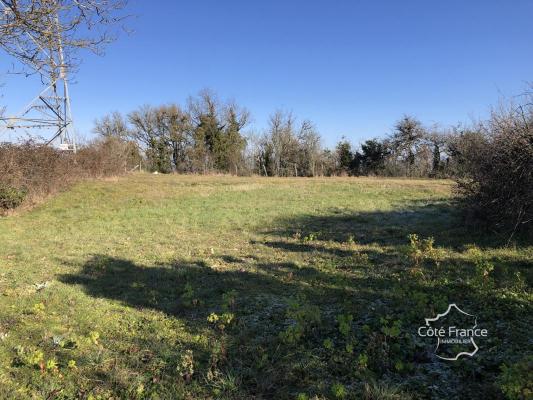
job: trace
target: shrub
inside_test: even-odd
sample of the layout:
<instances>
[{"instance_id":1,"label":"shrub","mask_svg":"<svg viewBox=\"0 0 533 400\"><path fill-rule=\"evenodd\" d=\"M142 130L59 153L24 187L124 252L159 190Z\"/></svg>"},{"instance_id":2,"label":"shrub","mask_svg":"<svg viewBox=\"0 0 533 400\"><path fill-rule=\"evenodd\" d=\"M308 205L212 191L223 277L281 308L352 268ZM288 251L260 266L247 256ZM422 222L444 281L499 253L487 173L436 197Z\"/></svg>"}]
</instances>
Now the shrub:
<instances>
[{"instance_id":1,"label":"shrub","mask_svg":"<svg viewBox=\"0 0 533 400\"><path fill-rule=\"evenodd\" d=\"M334 383L331 387L331 391L334 397L335 398L339 399L343 399L346 398L347 394L348 394L346 389L345 386L339 383Z\"/></svg>"},{"instance_id":2,"label":"shrub","mask_svg":"<svg viewBox=\"0 0 533 400\"><path fill-rule=\"evenodd\" d=\"M27 142L22 144L4 144L0 145L0 184L16 188L27 188L29 199L47 195L56 190L60 189L69 182L69 177L73 176L69 172L71 163L72 154L67 153L63 153L47 146L42 146L33 142Z\"/></svg>"},{"instance_id":3,"label":"shrub","mask_svg":"<svg viewBox=\"0 0 533 400\"><path fill-rule=\"evenodd\" d=\"M533 106L516 108L512 107L494 112L489 121L479 127L475 146L470 146L471 151L466 147L467 154L462 155L470 161L465 165L465 179L458 179L458 189L464 200L472 220L480 221L489 228L510 234L510 239L516 231L531 231L533 224ZM485 140L479 139L480 133Z\"/></svg>"},{"instance_id":4,"label":"shrub","mask_svg":"<svg viewBox=\"0 0 533 400\"><path fill-rule=\"evenodd\" d=\"M497 380L498 383L502 391L505 395L507 399L516 400L532 398L533 392L533 385L531 382L531 371L533 367L533 357L528 358L510 366L504 364L501 368L501 373Z\"/></svg>"},{"instance_id":5,"label":"shrub","mask_svg":"<svg viewBox=\"0 0 533 400\"><path fill-rule=\"evenodd\" d=\"M138 150L132 143L113 138L105 138L80 147L78 153L65 152L31 141L17 144L9 143L0 143L0 209L16 208L24 200L34 201L64 189L80 179L95 178L120 175L131 169L139 163L140 157Z\"/></svg>"},{"instance_id":6,"label":"shrub","mask_svg":"<svg viewBox=\"0 0 533 400\"><path fill-rule=\"evenodd\" d=\"M289 303L286 313L286 317L290 320L291 323L289 327L280 333L280 339L287 344L295 344L299 342L302 337L314 327L320 323L321 319L321 313L319 307L309 303L304 296L300 296L296 299L292 299Z\"/></svg>"},{"instance_id":7,"label":"shrub","mask_svg":"<svg viewBox=\"0 0 533 400\"><path fill-rule=\"evenodd\" d=\"M14 187L0 183L0 209L6 210L15 208L19 206L24 200L28 192L24 189L18 189Z\"/></svg>"},{"instance_id":8,"label":"shrub","mask_svg":"<svg viewBox=\"0 0 533 400\"><path fill-rule=\"evenodd\" d=\"M443 254L442 250L434 247L434 237L429 237L424 239L419 237L417 234L409 234L408 237L410 243L407 252L408 257L410 258L413 264L413 268L416 270L420 269L424 260L433 260L438 267L439 265Z\"/></svg>"}]
</instances>

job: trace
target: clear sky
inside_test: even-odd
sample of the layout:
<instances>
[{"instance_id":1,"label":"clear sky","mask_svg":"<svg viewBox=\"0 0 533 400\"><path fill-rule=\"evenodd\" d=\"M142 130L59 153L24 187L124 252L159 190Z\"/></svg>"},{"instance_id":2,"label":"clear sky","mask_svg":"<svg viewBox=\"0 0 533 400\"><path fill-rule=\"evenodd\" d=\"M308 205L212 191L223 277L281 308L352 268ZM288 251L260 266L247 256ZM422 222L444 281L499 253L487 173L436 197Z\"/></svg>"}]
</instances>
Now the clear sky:
<instances>
[{"instance_id":1,"label":"clear sky","mask_svg":"<svg viewBox=\"0 0 533 400\"><path fill-rule=\"evenodd\" d=\"M344 135L353 142L389 133L395 121L405 113L414 115L426 123L455 124L486 116L490 105L495 105L502 96L509 97L521 93L533 78L533 0L448 0L444 1L418 0L262 0L196 0L192 1L162 0L130 0L129 12L136 15L128 24L135 31L109 46L104 58L87 54L71 88L74 116L78 130L85 137L90 136L93 119L114 110L128 112L142 104L185 103L186 97L204 88L212 88L222 98L232 98L249 109L253 117L253 127L257 132L265 128L269 114L279 108L292 110L296 116L314 121L329 147ZM2 102L15 109L39 92L37 82L31 79L0 76L4 84ZM0 66L7 65L6 55L1 54Z\"/></svg>"}]
</instances>

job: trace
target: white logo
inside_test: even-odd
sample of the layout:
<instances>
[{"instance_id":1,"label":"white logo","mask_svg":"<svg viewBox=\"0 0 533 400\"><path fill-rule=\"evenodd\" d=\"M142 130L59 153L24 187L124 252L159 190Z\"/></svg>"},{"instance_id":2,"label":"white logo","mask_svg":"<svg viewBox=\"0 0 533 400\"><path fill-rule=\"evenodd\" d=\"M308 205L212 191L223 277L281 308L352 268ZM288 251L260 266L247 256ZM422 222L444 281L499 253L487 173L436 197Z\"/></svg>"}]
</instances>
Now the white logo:
<instances>
[{"instance_id":1,"label":"white logo","mask_svg":"<svg viewBox=\"0 0 533 400\"><path fill-rule=\"evenodd\" d=\"M448 306L447 310L443 313L438 315L434 318L425 318L425 326L419 327L418 332L419 336L424 337L437 337L437 344L434 352L437 357L446 360L455 361L461 356L474 356L479 349L473 338L478 337L487 337L488 333L486 329L481 329L477 327L477 318L473 315L466 313L453 303ZM449 315L451 311L455 311L456 316L463 320L460 324L466 324L467 328L457 328L453 313Z\"/></svg>"}]
</instances>

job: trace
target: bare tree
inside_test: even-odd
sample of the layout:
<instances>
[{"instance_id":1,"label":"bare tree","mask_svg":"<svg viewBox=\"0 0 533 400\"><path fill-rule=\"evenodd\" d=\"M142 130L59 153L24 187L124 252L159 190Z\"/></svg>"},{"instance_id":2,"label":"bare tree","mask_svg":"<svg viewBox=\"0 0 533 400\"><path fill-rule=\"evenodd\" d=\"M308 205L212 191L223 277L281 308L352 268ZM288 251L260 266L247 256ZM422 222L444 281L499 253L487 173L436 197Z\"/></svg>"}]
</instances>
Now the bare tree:
<instances>
[{"instance_id":1,"label":"bare tree","mask_svg":"<svg viewBox=\"0 0 533 400\"><path fill-rule=\"evenodd\" d=\"M401 120L396 123L394 132L391 137L392 144L397 153L405 162L407 175L411 175L415 166L416 156L423 139L425 136L425 130L420 122L416 119L410 116L404 116Z\"/></svg>"},{"instance_id":2,"label":"bare tree","mask_svg":"<svg viewBox=\"0 0 533 400\"><path fill-rule=\"evenodd\" d=\"M0 6L4 7L0 16L0 48L20 62L44 76L59 75L61 68L71 68L76 65L75 58L78 49L87 49L96 53L101 53L105 44L113 40L116 36L117 23L124 19L123 11L126 5L127 0L0 0ZM51 55L62 51L61 62Z\"/></svg>"},{"instance_id":3,"label":"bare tree","mask_svg":"<svg viewBox=\"0 0 533 400\"><path fill-rule=\"evenodd\" d=\"M298 140L294 130L295 120L292 113L277 111L270 117L269 126L269 135L271 140L275 175L280 176L294 176L298 175L298 164L297 160L298 152Z\"/></svg>"},{"instance_id":4,"label":"bare tree","mask_svg":"<svg viewBox=\"0 0 533 400\"><path fill-rule=\"evenodd\" d=\"M301 125L298 135L299 147L299 157L300 175L305 176L316 176L318 173L318 166L322 152L320 135L313 124L310 120L304 120Z\"/></svg>"},{"instance_id":5,"label":"bare tree","mask_svg":"<svg viewBox=\"0 0 533 400\"><path fill-rule=\"evenodd\" d=\"M136 140L144 146L149 147L153 147L158 138L158 134L156 130L156 116L155 111L152 106L145 105L127 115L132 128L130 132L133 139Z\"/></svg>"},{"instance_id":6,"label":"bare tree","mask_svg":"<svg viewBox=\"0 0 533 400\"><path fill-rule=\"evenodd\" d=\"M268 130L255 141L254 155L256 172L266 176L315 176L323 173L321 140L320 135L311 121L305 120L297 127L296 120L290 112L278 111L270 116Z\"/></svg>"},{"instance_id":7,"label":"bare tree","mask_svg":"<svg viewBox=\"0 0 533 400\"><path fill-rule=\"evenodd\" d=\"M166 129L166 123L163 121L160 109L145 105L127 115L131 125L130 134L132 139L137 141L143 149L151 168L157 171L166 173L171 171L171 150L169 144L168 132Z\"/></svg>"},{"instance_id":8,"label":"bare tree","mask_svg":"<svg viewBox=\"0 0 533 400\"><path fill-rule=\"evenodd\" d=\"M157 127L158 134L171 150L172 162L174 170L180 172L184 172L189 169L188 149L192 142L192 126L189 114L184 111L177 104L172 104L167 106L160 106L155 110Z\"/></svg>"},{"instance_id":9,"label":"bare tree","mask_svg":"<svg viewBox=\"0 0 533 400\"><path fill-rule=\"evenodd\" d=\"M275 170L274 161L274 155L273 146L271 138L266 132L261 135L257 135L253 137L253 144L255 147L253 153L254 163L256 172L261 175L268 176L272 176L276 174Z\"/></svg>"},{"instance_id":10,"label":"bare tree","mask_svg":"<svg viewBox=\"0 0 533 400\"><path fill-rule=\"evenodd\" d=\"M94 125L93 132L101 136L106 138L111 137L115 137L121 139L128 137L131 133L128 127L127 122L120 112L114 112L110 114L105 116L100 119L95 120Z\"/></svg>"}]
</instances>

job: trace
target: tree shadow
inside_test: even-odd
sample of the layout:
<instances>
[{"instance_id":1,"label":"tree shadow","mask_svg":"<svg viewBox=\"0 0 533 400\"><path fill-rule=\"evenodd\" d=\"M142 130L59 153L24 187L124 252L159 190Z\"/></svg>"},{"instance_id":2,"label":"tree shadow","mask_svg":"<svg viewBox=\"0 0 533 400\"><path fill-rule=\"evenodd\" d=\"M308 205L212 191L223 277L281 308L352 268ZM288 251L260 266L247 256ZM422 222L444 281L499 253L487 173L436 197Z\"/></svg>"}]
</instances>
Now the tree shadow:
<instances>
[{"instance_id":1,"label":"tree shadow","mask_svg":"<svg viewBox=\"0 0 533 400\"><path fill-rule=\"evenodd\" d=\"M233 289L246 293L253 293L261 288L268 287L274 292L286 293L286 286L268 274L254 274L244 270L235 270L219 271L208 266L205 261L199 260L192 261L184 260L173 261L168 264L157 264L153 266L139 265L129 260L101 255L93 255L82 267L79 273L60 275L59 280L67 284L81 285L86 293L96 298L108 298L141 310L147 308L158 310L170 316L189 316L199 314L210 307L219 308L220 295ZM192 297L203 299L199 307L190 307ZM270 265L270 270L274 271L277 265Z\"/></svg>"},{"instance_id":2,"label":"tree shadow","mask_svg":"<svg viewBox=\"0 0 533 400\"><path fill-rule=\"evenodd\" d=\"M236 379L227 398L246 398L257 395L262 398L277 398L286 391L279 383L297 387L299 383L292 377L284 377L285 372L276 366L276 358L285 356L278 349L274 358L266 364L260 358L268 352L267 347L276 345L279 335L290 323L286 318L287 305L290 300L302 295L318 304L342 301L345 283L309 267L300 267L290 262L272 262L256 259L253 270L246 265L252 258L240 258L224 255L219 258L236 265L232 269L218 270L210 267L202 260L174 260L166 264L146 265L138 264L129 260L103 255L94 255L82 265L78 272L60 275L57 280L69 285L79 285L85 293L97 299L108 299L141 312L152 311L161 312L172 321L181 321L180 328L187 332L186 336L205 338L206 346L192 341L177 347L192 349L199 366L195 366L200 381L216 370L216 376L227 374ZM175 386L170 381L179 379L177 369L181 354L172 348L177 345L160 340L156 343L150 343L144 332L155 329L148 324L144 327L138 327L138 334L133 338L111 331L113 346L134 360L135 368L151 374L153 364L163 363L168 366L157 372L156 377L160 385ZM222 330L207 320L211 312L220 315L226 312L236 313L236 322ZM112 381L118 386L116 377L106 376L107 372L97 371L91 375L98 381ZM327 288L318 288L307 284L310 280L328 283ZM235 296L234 302L229 305L226 296ZM223 355L214 355L220 347L224 348ZM126 382L121 389L126 390Z\"/></svg>"},{"instance_id":3,"label":"tree shadow","mask_svg":"<svg viewBox=\"0 0 533 400\"><path fill-rule=\"evenodd\" d=\"M272 224L275 228L263 231L263 233L285 237L292 237L300 235L304 238L309 235L325 241L345 242L351 238L361 244L373 244L395 246L405 244L408 234L415 233L423 237L434 237L437 244L457 249L469 244L474 244L485 247L499 247L505 245L507 238L492 232L465 225L462 212L458 205L447 199L438 199L430 202L426 201L416 201L404 202L387 211L368 211L356 212L333 209L330 214L324 215L309 214L275 220ZM526 245L530 244L527 239L518 237L516 241L516 245ZM308 244L312 250L312 244Z\"/></svg>"},{"instance_id":4,"label":"tree shadow","mask_svg":"<svg viewBox=\"0 0 533 400\"><path fill-rule=\"evenodd\" d=\"M195 363L196 395L212 396L214 386L222 398L294 398L300 392L329 396L329 384L340 381L360 394L365 382L383 380L419 393L421 398L430 398L434 379L442 380L442 388L451 388L456 397L497 398L502 393L493 385L503 359L512 362L523 358L522 349L527 347L532 306L524 301L524 296L509 296L500 290L515 284L517 270L525 273L524 287L515 289L517 293L530 289L533 260L510 255L489 258L496 265L491 282L481 279L473 264L460 257L466 245L497 246L498 239L462 227L459 213L448 202L418 204L390 211L351 213L333 210L330 215L304 215L272 221L277 228L263 231L266 239L251 241L252 246L263 246L277 250L239 256L224 254L212 257L222 261L214 266L203 260L173 260L153 265L143 265L124 259L94 254L78 272L59 276L61 282L79 286L93 298L112 300L143 313L154 311L162 313L190 338L201 337L200 341L189 339L179 344L163 339L151 344L145 333L158 328L140 327L138 338L116 336L114 344L135 360L134 368L153 375L154 365L166 365L156 375L159 387L170 390L165 396L171 398L187 392L188 381L176 386L181 353L187 349L194 351ZM455 364L442 364L433 355L434 343L417 338L417 328L424 320L444 311L449 303L456 303L478 316L480 324L491 332L490 340L480 343L484 351L475 359L468 359ZM418 271L413 272L405 253L407 234L435 238L436 245L456 250L438 265L431 260L422 263ZM302 323L298 319L312 318L313 307L318 307L321 323L307 327L295 343L288 343L284 338ZM211 313L236 315L235 321L221 329L219 324L207 321ZM350 341L339 330L338 315L352 315ZM401 325L401 333L396 337L388 333L395 322ZM442 389L437 398L445 398L452 392ZM334 349L325 348L327 339L334 343ZM362 356L368 357L367 365L360 367ZM109 377L95 377L102 380L114 380Z\"/></svg>"},{"instance_id":5,"label":"tree shadow","mask_svg":"<svg viewBox=\"0 0 533 400\"><path fill-rule=\"evenodd\" d=\"M305 256L324 257L342 268L358 268L365 265L370 265L381 270L388 269L389 274L407 268L411 263L407 256L409 249L409 235L415 233L422 239L432 237L435 247L466 255L463 259L456 254L443 258L443 270L456 280L473 273L474 264L468 255L468 249L476 245L484 250L501 249L506 241L500 236L466 227L462 223L461 213L450 203L446 201L431 202L412 202L402 208L387 211L359 212L335 211L328 215L299 215L294 217L278 219L272 223L278 228L262 231L268 235L265 240L251 242L291 253L299 253ZM482 259L494 265L493 276L498 286L504 287L516 280L519 272L529 287L533 281L533 257L510 252L501 252L496 255L484 255ZM518 248L532 245L524 238L518 238L515 244Z\"/></svg>"},{"instance_id":6,"label":"tree shadow","mask_svg":"<svg viewBox=\"0 0 533 400\"><path fill-rule=\"evenodd\" d=\"M493 346L502 346L508 338L514 341L510 353L528 342L528 307L519 299L494 296L491 291L461 282L436 281L444 270L437 270L432 266L424 266L424 277L411 276L406 268L382 269L375 265L325 271L309 265L275 261L259 257L252 259L221 255L220 259L231 263L231 269L214 269L201 260L175 260L167 264L141 265L128 260L101 255L96 255L83 264L79 272L61 275L58 280L70 285L80 285L87 294L98 299L109 299L143 313L151 310L163 313L190 337L205 337L205 343L192 340L179 344L159 338L155 342L146 334L157 328L139 325L134 339L116 334L113 344L129 357L135 359L134 368L153 375L154 365L165 364L165 368L157 370L155 378L161 388L172 388L180 375L176 372L183 349L193 350L196 363L196 379L207 382L205 386L223 384L225 377L232 377L233 386L225 389L223 398L293 398L298 392L327 393L323 383L339 381L356 388L368 380L385 379L399 384L412 375L396 371L393 361L399 359L415 368L417 379L429 387L436 376L471 394L482 385L491 385L501 359L501 354L485 356L456 365L439 363L432 354L433 343L421 343L415 340L417 324L423 324L423 319L444 311L448 302L456 302L469 310L476 310L482 324L494 334ZM279 336L296 323L286 312L295 300L306 311L307 303L318 307L321 315L320 325L313 326L297 344L286 344ZM355 349L353 355L342 351L325 351L323 342L326 337L341 345L345 339L338 331L337 315L354 315L351 327ZM219 314L230 312L236 315L236 322L222 330L206 319L213 312ZM383 329L396 320L402 323L402 335L396 338L383 335ZM357 368L359 354L366 354L370 360L366 371ZM382 254L373 254L368 250L369 258L379 260ZM233 293L234 303L227 304L227 295ZM461 370L469 372L475 370L477 375L473 378ZM95 375L99 380L113 380L109 377ZM359 268L366 268L363 275L356 272ZM339 260L339 254L331 253L335 260ZM168 396L177 396L175 391Z\"/></svg>"}]
</instances>

